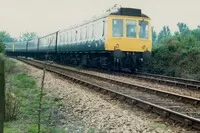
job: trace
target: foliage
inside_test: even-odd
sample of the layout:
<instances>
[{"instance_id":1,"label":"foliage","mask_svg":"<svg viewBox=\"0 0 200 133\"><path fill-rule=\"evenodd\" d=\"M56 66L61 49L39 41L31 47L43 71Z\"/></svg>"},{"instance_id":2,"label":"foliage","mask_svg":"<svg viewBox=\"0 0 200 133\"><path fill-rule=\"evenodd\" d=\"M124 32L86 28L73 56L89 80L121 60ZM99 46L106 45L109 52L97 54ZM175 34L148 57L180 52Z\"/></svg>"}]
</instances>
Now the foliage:
<instances>
[{"instance_id":1,"label":"foliage","mask_svg":"<svg viewBox=\"0 0 200 133\"><path fill-rule=\"evenodd\" d=\"M1 40L0 41L0 53L4 53L5 49L5 46Z\"/></svg>"},{"instance_id":2,"label":"foliage","mask_svg":"<svg viewBox=\"0 0 200 133\"><path fill-rule=\"evenodd\" d=\"M12 89L11 85L9 83L9 76L13 73L17 71L15 67L16 67L16 63L15 63L12 61L5 58L5 68L6 82L7 82L6 86L5 101L5 121L9 121L16 120L19 114L19 100L17 96L16 98L16 95L11 91Z\"/></svg>"},{"instance_id":3,"label":"foliage","mask_svg":"<svg viewBox=\"0 0 200 133\"><path fill-rule=\"evenodd\" d=\"M13 93L7 90L6 93L6 98L5 102L6 100L5 107L5 121L9 121L16 120L19 114L19 105L20 103L18 97L15 97L17 96Z\"/></svg>"},{"instance_id":4,"label":"foliage","mask_svg":"<svg viewBox=\"0 0 200 133\"><path fill-rule=\"evenodd\" d=\"M179 29L179 32L183 34L187 34L189 31L189 27L184 23L178 23L177 25Z\"/></svg>"},{"instance_id":5,"label":"foliage","mask_svg":"<svg viewBox=\"0 0 200 133\"><path fill-rule=\"evenodd\" d=\"M9 33L5 31L0 31L0 53L4 53L5 51L5 44L4 46L3 42L11 42L16 41L16 39L11 37Z\"/></svg>"},{"instance_id":6,"label":"foliage","mask_svg":"<svg viewBox=\"0 0 200 133\"><path fill-rule=\"evenodd\" d=\"M175 32L174 36L169 34L171 33L167 30L169 28L163 28L158 37L157 44L153 49L152 55L152 59L147 70L148 72L161 74L173 76L178 76L187 78L191 78L200 79L200 29L189 30L188 26L186 24L182 23L178 23L177 25L179 29L179 32ZM169 37L165 37L166 34ZM146 67L142 69L146 70Z\"/></svg>"},{"instance_id":7,"label":"foliage","mask_svg":"<svg viewBox=\"0 0 200 133\"><path fill-rule=\"evenodd\" d=\"M159 33L157 39L158 41L162 41L164 39L169 38L167 37L171 36L171 32L169 27L168 26L164 26L160 32Z\"/></svg>"},{"instance_id":8,"label":"foliage","mask_svg":"<svg viewBox=\"0 0 200 133\"><path fill-rule=\"evenodd\" d=\"M23 33L21 37L20 35L20 39L19 37L20 41L28 41L34 39L38 37L36 33L34 32L25 32L27 33Z\"/></svg>"},{"instance_id":9,"label":"foliage","mask_svg":"<svg viewBox=\"0 0 200 133\"><path fill-rule=\"evenodd\" d=\"M157 38L157 34L155 30L154 31L154 27L152 27L152 37L153 45L155 43Z\"/></svg>"},{"instance_id":10,"label":"foliage","mask_svg":"<svg viewBox=\"0 0 200 133\"><path fill-rule=\"evenodd\" d=\"M5 133L26 132L33 133L37 132L37 125L38 119L37 121L38 115L38 104L39 100L38 96L40 92L37 86L36 81L34 78L23 72L22 71L23 68L19 67L16 63L11 60L6 64L14 66L10 66L6 69L6 75L10 75L6 77L6 91L8 88L12 95L11 100L13 101L8 103L12 103L14 102L12 98L15 98L15 101L20 101L20 104L17 104L20 106L18 114L14 122L13 120L5 123ZM41 121L42 119L41 128L41 133L44 132L44 133L54 131L56 127L49 127L49 123L51 123L50 118L52 110L53 111L57 108L57 104L53 107L54 97L50 96L48 96L44 94L44 98L42 103L43 105L42 112L42 116ZM13 67L15 69L17 70L13 70Z\"/></svg>"},{"instance_id":11,"label":"foliage","mask_svg":"<svg viewBox=\"0 0 200 133\"><path fill-rule=\"evenodd\" d=\"M16 62L14 62L14 61L10 59L6 59L5 62L5 67L6 65L5 70L6 78L9 78L7 77L14 73L19 72L18 68L16 66Z\"/></svg>"},{"instance_id":12,"label":"foliage","mask_svg":"<svg viewBox=\"0 0 200 133\"><path fill-rule=\"evenodd\" d=\"M36 88L36 83L34 79L28 75L24 73L17 73L13 75L11 75L9 80L12 92L19 98L21 99L20 110L20 118L24 119L24 126L27 127L28 127L25 132L29 132L33 131L33 126L36 125L37 121L37 112L38 100L37 96L39 93ZM34 128L35 132L37 131L36 128Z\"/></svg>"},{"instance_id":13,"label":"foliage","mask_svg":"<svg viewBox=\"0 0 200 133\"><path fill-rule=\"evenodd\" d=\"M11 37L9 33L5 31L0 31L0 42L11 42L16 41L16 39Z\"/></svg>"}]
</instances>

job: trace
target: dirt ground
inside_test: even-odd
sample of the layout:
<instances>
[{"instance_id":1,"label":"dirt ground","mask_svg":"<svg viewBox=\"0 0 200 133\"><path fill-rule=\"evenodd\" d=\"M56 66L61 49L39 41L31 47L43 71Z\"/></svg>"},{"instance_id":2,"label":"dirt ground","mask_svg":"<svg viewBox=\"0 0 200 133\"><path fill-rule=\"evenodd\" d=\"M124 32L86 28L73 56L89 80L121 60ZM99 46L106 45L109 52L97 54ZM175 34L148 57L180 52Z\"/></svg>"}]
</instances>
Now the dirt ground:
<instances>
[{"instance_id":1,"label":"dirt ground","mask_svg":"<svg viewBox=\"0 0 200 133\"><path fill-rule=\"evenodd\" d=\"M74 83L56 75L46 72L45 83L45 93L49 95L54 95L58 97L62 104L61 105L59 111L55 112L53 119L59 127L64 128L68 132L91 132L128 133L175 133L192 132L182 128L176 125L173 126L161 119L157 116L150 113L145 112L140 109L136 107L132 107L117 100L113 99L107 95L105 95L90 89ZM43 71L33 67L20 62L19 62L17 63L23 67L23 71L27 72L34 77L38 82L38 87L41 84L42 72Z\"/></svg>"}]
</instances>

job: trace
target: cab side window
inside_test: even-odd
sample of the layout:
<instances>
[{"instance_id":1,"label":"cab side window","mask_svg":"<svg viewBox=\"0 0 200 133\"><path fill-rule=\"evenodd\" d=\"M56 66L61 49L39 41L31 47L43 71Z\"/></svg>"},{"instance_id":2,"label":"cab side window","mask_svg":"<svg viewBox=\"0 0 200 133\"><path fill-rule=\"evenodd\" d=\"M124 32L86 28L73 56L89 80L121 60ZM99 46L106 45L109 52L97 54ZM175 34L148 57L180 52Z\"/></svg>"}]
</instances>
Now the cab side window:
<instances>
[{"instance_id":1,"label":"cab side window","mask_svg":"<svg viewBox=\"0 0 200 133\"><path fill-rule=\"evenodd\" d=\"M149 26L148 28L148 22L146 21L139 21L139 25L140 29L139 33L139 37L144 39L148 39L148 30Z\"/></svg>"},{"instance_id":2,"label":"cab side window","mask_svg":"<svg viewBox=\"0 0 200 133\"><path fill-rule=\"evenodd\" d=\"M134 20L126 20L126 36L130 38L136 38L136 21Z\"/></svg>"},{"instance_id":3,"label":"cab side window","mask_svg":"<svg viewBox=\"0 0 200 133\"><path fill-rule=\"evenodd\" d=\"M112 22L112 36L115 37L123 37L123 20L119 19L113 19Z\"/></svg>"}]
</instances>

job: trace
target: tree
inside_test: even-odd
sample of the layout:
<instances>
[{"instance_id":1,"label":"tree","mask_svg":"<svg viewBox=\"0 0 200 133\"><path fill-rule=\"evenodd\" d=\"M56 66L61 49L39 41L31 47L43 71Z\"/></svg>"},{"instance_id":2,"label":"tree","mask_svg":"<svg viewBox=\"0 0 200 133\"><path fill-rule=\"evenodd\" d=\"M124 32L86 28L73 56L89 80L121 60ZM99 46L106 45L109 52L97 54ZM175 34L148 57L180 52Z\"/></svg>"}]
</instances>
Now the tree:
<instances>
[{"instance_id":1,"label":"tree","mask_svg":"<svg viewBox=\"0 0 200 133\"><path fill-rule=\"evenodd\" d=\"M16 41L16 39L11 37L9 33L5 31L0 31L0 53L4 53L5 47L4 42L12 42Z\"/></svg>"},{"instance_id":2,"label":"tree","mask_svg":"<svg viewBox=\"0 0 200 133\"><path fill-rule=\"evenodd\" d=\"M157 34L155 30L154 31L154 27L152 27L152 39L153 43L156 42L157 36Z\"/></svg>"},{"instance_id":3,"label":"tree","mask_svg":"<svg viewBox=\"0 0 200 133\"><path fill-rule=\"evenodd\" d=\"M16 41L16 39L11 37L8 32L4 31L0 31L0 41L3 42L11 42Z\"/></svg>"},{"instance_id":4,"label":"tree","mask_svg":"<svg viewBox=\"0 0 200 133\"><path fill-rule=\"evenodd\" d=\"M0 87L1 85L0 92L0 132L3 133L4 131L4 125L5 111L5 80L4 65L4 58L3 60L1 56L0 58Z\"/></svg>"},{"instance_id":5,"label":"tree","mask_svg":"<svg viewBox=\"0 0 200 133\"><path fill-rule=\"evenodd\" d=\"M157 40L160 41L167 38L167 37L171 36L171 32L168 26L164 26L158 35Z\"/></svg>"},{"instance_id":6,"label":"tree","mask_svg":"<svg viewBox=\"0 0 200 133\"><path fill-rule=\"evenodd\" d=\"M191 33L199 42L200 40L200 29L195 29L191 31Z\"/></svg>"},{"instance_id":7,"label":"tree","mask_svg":"<svg viewBox=\"0 0 200 133\"><path fill-rule=\"evenodd\" d=\"M25 32L27 33L23 33L22 36L18 37L20 38L20 41L28 41L34 39L38 37L36 33L34 32Z\"/></svg>"},{"instance_id":8,"label":"tree","mask_svg":"<svg viewBox=\"0 0 200 133\"><path fill-rule=\"evenodd\" d=\"M189 32L189 27L184 23L178 23L177 25L179 29L179 31L181 34L185 34Z\"/></svg>"},{"instance_id":9,"label":"tree","mask_svg":"<svg viewBox=\"0 0 200 133\"><path fill-rule=\"evenodd\" d=\"M3 41L2 43L0 39L0 53L4 53L5 48L5 44L4 46Z\"/></svg>"}]
</instances>

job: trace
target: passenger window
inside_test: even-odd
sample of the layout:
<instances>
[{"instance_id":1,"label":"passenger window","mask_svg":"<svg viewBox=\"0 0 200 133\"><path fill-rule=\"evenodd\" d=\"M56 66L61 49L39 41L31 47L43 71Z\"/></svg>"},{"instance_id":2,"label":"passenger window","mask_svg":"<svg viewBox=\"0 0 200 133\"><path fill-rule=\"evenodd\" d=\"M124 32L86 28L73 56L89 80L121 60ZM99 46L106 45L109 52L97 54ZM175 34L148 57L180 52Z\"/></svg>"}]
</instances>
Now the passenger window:
<instances>
[{"instance_id":1,"label":"passenger window","mask_svg":"<svg viewBox=\"0 0 200 133\"><path fill-rule=\"evenodd\" d=\"M62 43L62 36L60 34L60 43Z\"/></svg>"},{"instance_id":2,"label":"passenger window","mask_svg":"<svg viewBox=\"0 0 200 133\"><path fill-rule=\"evenodd\" d=\"M83 26L83 33L82 31L83 36L82 34L82 40L84 40L85 41L87 37L87 31L86 27L87 29L86 25L84 28Z\"/></svg>"},{"instance_id":3,"label":"passenger window","mask_svg":"<svg viewBox=\"0 0 200 133\"><path fill-rule=\"evenodd\" d=\"M91 30L91 25L88 25L87 32L87 37L89 41L91 39L90 35L91 33L90 28Z\"/></svg>"},{"instance_id":4,"label":"passenger window","mask_svg":"<svg viewBox=\"0 0 200 133\"><path fill-rule=\"evenodd\" d=\"M139 37L141 38L148 39L148 30L149 26L148 28L148 22L146 21L139 21L140 30L139 33Z\"/></svg>"},{"instance_id":5,"label":"passenger window","mask_svg":"<svg viewBox=\"0 0 200 133\"><path fill-rule=\"evenodd\" d=\"M102 36L106 35L105 34L105 20L103 20L102 28L103 26Z\"/></svg>"},{"instance_id":6,"label":"passenger window","mask_svg":"<svg viewBox=\"0 0 200 133\"><path fill-rule=\"evenodd\" d=\"M70 41L70 32L67 32L67 43L71 42Z\"/></svg>"},{"instance_id":7,"label":"passenger window","mask_svg":"<svg viewBox=\"0 0 200 133\"><path fill-rule=\"evenodd\" d=\"M88 35L90 35L89 31L90 29L90 25L88 25L87 28L87 40L91 39L90 38L90 36Z\"/></svg>"},{"instance_id":8,"label":"passenger window","mask_svg":"<svg viewBox=\"0 0 200 133\"><path fill-rule=\"evenodd\" d=\"M78 32L76 28L75 33L75 41L77 41Z\"/></svg>"},{"instance_id":9,"label":"passenger window","mask_svg":"<svg viewBox=\"0 0 200 133\"><path fill-rule=\"evenodd\" d=\"M86 26L85 29L85 41L87 38L87 32L88 26Z\"/></svg>"},{"instance_id":10,"label":"passenger window","mask_svg":"<svg viewBox=\"0 0 200 133\"><path fill-rule=\"evenodd\" d=\"M71 40L70 38L72 44L73 40L73 32L71 31L70 30L71 34Z\"/></svg>"},{"instance_id":11,"label":"passenger window","mask_svg":"<svg viewBox=\"0 0 200 133\"><path fill-rule=\"evenodd\" d=\"M119 19L114 19L112 22L112 33L113 37L123 37L123 20Z\"/></svg>"},{"instance_id":12,"label":"passenger window","mask_svg":"<svg viewBox=\"0 0 200 133\"><path fill-rule=\"evenodd\" d=\"M92 36L91 38L94 39L94 24L92 24L92 34L91 32Z\"/></svg>"},{"instance_id":13,"label":"passenger window","mask_svg":"<svg viewBox=\"0 0 200 133\"><path fill-rule=\"evenodd\" d=\"M73 28L72 33L72 43L74 43L75 37L75 33Z\"/></svg>"},{"instance_id":14,"label":"passenger window","mask_svg":"<svg viewBox=\"0 0 200 133\"><path fill-rule=\"evenodd\" d=\"M84 39L83 38L83 28L81 26L80 31L80 40Z\"/></svg>"},{"instance_id":15,"label":"passenger window","mask_svg":"<svg viewBox=\"0 0 200 133\"><path fill-rule=\"evenodd\" d=\"M80 29L77 29L77 41L80 41Z\"/></svg>"},{"instance_id":16,"label":"passenger window","mask_svg":"<svg viewBox=\"0 0 200 133\"><path fill-rule=\"evenodd\" d=\"M126 20L126 36L130 38L136 38L136 21L134 20Z\"/></svg>"},{"instance_id":17,"label":"passenger window","mask_svg":"<svg viewBox=\"0 0 200 133\"><path fill-rule=\"evenodd\" d=\"M69 30L68 35L68 43L72 42L71 41L71 34Z\"/></svg>"},{"instance_id":18,"label":"passenger window","mask_svg":"<svg viewBox=\"0 0 200 133\"><path fill-rule=\"evenodd\" d=\"M65 38L65 34L63 34L63 42L64 44L66 39Z\"/></svg>"},{"instance_id":19,"label":"passenger window","mask_svg":"<svg viewBox=\"0 0 200 133\"><path fill-rule=\"evenodd\" d=\"M68 41L68 33L66 31L65 35L66 39L66 44Z\"/></svg>"}]
</instances>

